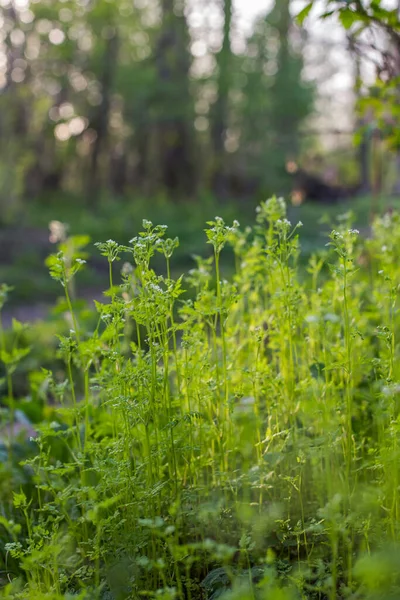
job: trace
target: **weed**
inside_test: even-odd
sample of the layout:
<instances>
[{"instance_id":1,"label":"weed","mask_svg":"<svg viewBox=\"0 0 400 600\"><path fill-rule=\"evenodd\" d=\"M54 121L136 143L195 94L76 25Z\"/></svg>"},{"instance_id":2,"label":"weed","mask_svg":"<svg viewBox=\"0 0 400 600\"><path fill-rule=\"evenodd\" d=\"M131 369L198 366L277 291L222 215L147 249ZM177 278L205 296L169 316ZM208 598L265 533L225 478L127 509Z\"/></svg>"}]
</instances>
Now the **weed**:
<instances>
[{"instance_id":1,"label":"weed","mask_svg":"<svg viewBox=\"0 0 400 600\"><path fill-rule=\"evenodd\" d=\"M196 266L186 277L172 278L170 265L178 240L166 238L167 227L143 220L143 230L125 246L111 240L95 245L108 262L109 286L102 302L96 302L97 322L88 327L75 297L74 276L84 266L86 238L65 238L48 262L51 276L63 286L67 327L60 331L57 368L30 373L30 403L41 403L32 450L13 435L16 411L24 410L29 402L12 391L29 350L19 344L21 325L15 323L11 334L1 333L1 358L5 373L3 402L8 435L1 437L6 456L1 466L0 534L3 545L0 556L1 597L9 599L58 598L115 599L126 598L279 600L297 598L317 600L396 598L400 592L400 568L398 562L400 496L399 487L399 317L397 301L400 281L400 217L395 214L376 220L371 239L364 242L346 215L328 238L327 247L311 257L306 273L300 272L298 227L287 221L285 202L275 197L258 207L256 226L242 230L236 221L229 227L219 216L207 223L206 236L213 249L212 258L196 258ZM228 245L233 249L236 270L230 281L224 278L220 259ZM165 258L165 275L158 275L151 266L157 252ZM122 257L121 284L117 284L116 265ZM1 288L1 308L9 289Z\"/></svg>"}]
</instances>

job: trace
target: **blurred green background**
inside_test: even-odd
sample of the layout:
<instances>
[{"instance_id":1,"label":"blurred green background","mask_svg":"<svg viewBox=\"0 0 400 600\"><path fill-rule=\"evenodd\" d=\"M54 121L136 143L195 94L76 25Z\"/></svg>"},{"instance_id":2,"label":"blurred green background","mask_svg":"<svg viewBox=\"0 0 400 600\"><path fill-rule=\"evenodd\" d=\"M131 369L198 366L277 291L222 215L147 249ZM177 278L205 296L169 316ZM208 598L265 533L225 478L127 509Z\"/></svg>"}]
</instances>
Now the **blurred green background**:
<instances>
[{"instance_id":1,"label":"blurred green background","mask_svg":"<svg viewBox=\"0 0 400 600\"><path fill-rule=\"evenodd\" d=\"M313 21L305 25L294 18L306 3L294 0L0 0L0 279L15 287L11 308L22 305L25 319L35 315L35 305L52 301L58 290L48 276L43 260L52 249L48 225L55 220L68 224L71 234L89 234L93 242L110 238L125 242L137 232L144 217L169 225L171 235L181 238L175 269L189 265L191 254L204 252L204 222L216 215L252 222L256 204L274 193L288 198L291 218L304 221L302 236L305 255L324 242L321 216L354 209L358 226L367 228L371 212L397 206L398 153L386 144L372 116L358 110L368 91L368 65L353 48L351 34L338 24ZM81 284L83 295L95 294L104 284L102 263L94 258Z\"/></svg>"}]
</instances>

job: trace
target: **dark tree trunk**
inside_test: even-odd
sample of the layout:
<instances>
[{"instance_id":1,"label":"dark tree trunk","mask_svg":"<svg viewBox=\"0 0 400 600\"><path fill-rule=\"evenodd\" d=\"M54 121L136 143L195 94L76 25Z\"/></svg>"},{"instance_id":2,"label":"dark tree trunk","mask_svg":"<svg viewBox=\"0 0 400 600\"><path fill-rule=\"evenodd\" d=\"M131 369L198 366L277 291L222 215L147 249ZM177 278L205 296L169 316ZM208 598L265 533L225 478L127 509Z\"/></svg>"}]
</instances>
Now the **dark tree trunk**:
<instances>
[{"instance_id":1,"label":"dark tree trunk","mask_svg":"<svg viewBox=\"0 0 400 600\"><path fill-rule=\"evenodd\" d=\"M110 161L110 184L112 192L119 196L123 196L126 190L127 180L127 149L124 145L122 148L115 149L111 154Z\"/></svg>"},{"instance_id":2,"label":"dark tree trunk","mask_svg":"<svg viewBox=\"0 0 400 600\"><path fill-rule=\"evenodd\" d=\"M158 89L155 93L154 100L157 115L156 130L157 145L156 152L156 171L158 175L159 185L167 190L179 194L191 194L195 188L195 175L193 153L194 136L192 131L193 113L192 99L189 88L189 73L191 61L188 49L189 38L185 16L178 13L174 0L162 0L163 24L156 50L156 60L158 75Z\"/></svg>"},{"instance_id":3,"label":"dark tree trunk","mask_svg":"<svg viewBox=\"0 0 400 600\"><path fill-rule=\"evenodd\" d=\"M100 157L107 139L111 102L112 88L115 70L115 66L118 56L118 49L119 43L117 31L114 35L107 40L104 55L103 63L104 67L100 83L101 83L102 100L94 117L91 123L91 127L95 130L97 136L93 144L89 173L88 190L88 203L93 209L98 199L101 187L101 178L99 166Z\"/></svg>"},{"instance_id":4,"label":"dark tree trunk","mask_svg":"<svg viewBox=\"0 0 400 600\"><path fill-rule=\"evenodd\" d=\"M290 71L292 59L290 47L290 32L292 24L292 20L290 12L290 0L276 0L276 2L271 18L276 20L275 24L279 35L279 49L277 59L277 72L274 85L271 94L273 98L274 106L274 128L279 136L279 144L284 147L287 156L295 155L297 151L297 122L291 120L291 115L287 113L287 108L284 103L281 107L279 102L290 94L290 82L287 75Z\"/></svg>"},{"instance_id":5,"label":"dark tree trunk","mask_svg":"<svg viewBox=\"0 0 400 600\"><path fill-rule=\"evenodd\" d=\"M232 55L230 39L232 20L232 10L233 12L232 0L223 0L224 23L222 47L216 58L217 62L218 75L217 82L217 97L212 112L211 133L214 156L213 173L213 185L215 190L218 195L222 196L226 194L225 151L225 142L229 121L229 98L231 70L231 61Z\"/></svg>"}]
</instances>

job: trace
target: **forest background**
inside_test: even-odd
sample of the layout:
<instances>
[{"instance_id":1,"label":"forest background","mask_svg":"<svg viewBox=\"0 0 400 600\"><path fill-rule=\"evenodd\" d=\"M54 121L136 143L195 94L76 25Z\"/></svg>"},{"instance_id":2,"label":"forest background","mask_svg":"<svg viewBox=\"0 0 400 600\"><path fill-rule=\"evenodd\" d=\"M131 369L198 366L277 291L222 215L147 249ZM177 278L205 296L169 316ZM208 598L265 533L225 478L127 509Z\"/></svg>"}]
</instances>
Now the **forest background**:
<instances>
[{"instance_id":1,"label":"forest background","mask_svg":"<svg viewBox=\"0 0 400 600\"><path fill-rule=\"evenodd\" d=\"M203 241L195 236L212 211L251 222L256 204L275 193L291 200L294 216L308 216L304 238L311 248L322 240L319 219L327 209L333 214L351 206L359 215L361 225L367 225L372 206L392 207L399 189L397 140L393 141L398 122L397 102L391 102L389 119L379 122L388 107L381 94L388 80L394 82L400 69L397 48L393 59L393 39L381 25L360 33L352 2L327 2L328 19L320 20L325 2L211 0L0 0L0 276L16 287L14 302L54 296L54 289L43 263L50 249L48 226L53 220L68 223L72 234L89 234L93 241L110 238L127 239L143 217L167 221L186 249L182 260L187 262ZM374 2L378 9L397 16L397 3ZM86 287L99 287L99 272L86 275ZM387 74L388 59L394 72ZM35 281L29 274L35 268Z\"/></svg>"}]
</instances>

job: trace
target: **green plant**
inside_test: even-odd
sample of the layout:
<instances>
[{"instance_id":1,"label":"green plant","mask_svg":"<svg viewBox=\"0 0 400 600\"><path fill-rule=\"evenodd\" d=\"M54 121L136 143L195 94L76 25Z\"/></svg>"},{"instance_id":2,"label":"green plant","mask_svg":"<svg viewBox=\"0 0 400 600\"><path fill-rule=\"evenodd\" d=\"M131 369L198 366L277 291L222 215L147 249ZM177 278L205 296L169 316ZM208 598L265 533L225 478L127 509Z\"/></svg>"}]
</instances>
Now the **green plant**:
<instances>
[{"instance_id":1,"label":"green plant","mask_svg":"<svg viewBox=\"0 0 400 600\"><path fill-rule=\"evenodd\" d=\"M260 205L254 227L241 230L237 221L230 228L219 216L207 224L206 236L214 251L210 258L196 258L196 268L174 280L170 263L178 240L166 238L167 227L144 220L142 231L125 246L111 240L96 247L108 262L109 286L102 302L96 302L97 321L87 326L71 287L77 270L85 267L82 251L84 240L67 238L48 262L51 273L63 286L68 327L59 332L58 368L31 374L29 396L44 402L35 426L36 451L16 456L10 440L5 446L10 481L14 484L12 503L9 486L0 487L0 569L3 586L0 596L8 599L45 598L172 598L193 600L223 598L328 600L395 597L399 592L399 569L390 549L400 543L399 450L399 317L397 303L400 280L400 217L395 213L376 220L371 238L366 240L351 226L351 215L344 215L328 238L326 249L312 256L305 273L298 267L301 248L297 229L287 220L285 201L275 197ZM236 269L231 281L224 279L222 255L230 245ZM164 256L166 275L158 275L151 267L157 252ZM122 256L121 283L117 284L116 264ZM4 402L4 414L12 419L13 404ZM27 402L16 397L14 405L23 410ZM373 580L369 572L392 573ZM18 469L24 469L25 479L18 479ZM10 365L2 354L6 374Z\"/></svg>"}]
</instances>

